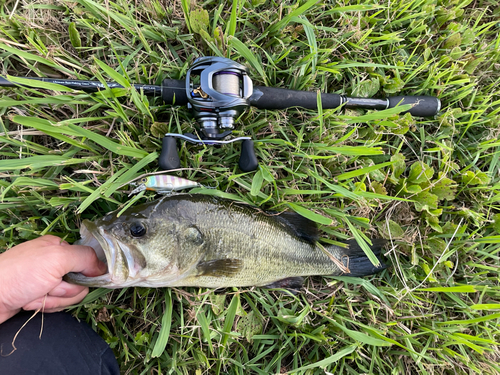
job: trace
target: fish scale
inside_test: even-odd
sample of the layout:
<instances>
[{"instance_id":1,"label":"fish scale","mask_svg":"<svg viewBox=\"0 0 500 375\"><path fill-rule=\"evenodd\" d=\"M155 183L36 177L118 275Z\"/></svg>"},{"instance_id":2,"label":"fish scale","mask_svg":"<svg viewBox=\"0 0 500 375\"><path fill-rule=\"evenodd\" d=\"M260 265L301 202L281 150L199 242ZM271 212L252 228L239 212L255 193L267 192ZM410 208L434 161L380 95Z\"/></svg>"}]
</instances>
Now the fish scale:
<instances>
[{"instance_id":1,"label":"fish scale","mask_svg":"<svg viewBox=\"0 0 500 375\"><path fill-rule=\"evenodd\" d=\"M180 287L189 286L219 288L225 287L269 286L280 287L302 276L319 275L341 275L346 270L341 268L344 258L349 258L351 275L360 276L374 273L384 269L374 267L359 247L351 241L349 249L332 245L326 247L327 255L317 244L317 229L314 223L295 213L267 213L257 208L225 199L198 194L182 194L164 198L128 209L118 217L114 214L107 215L93 223L84 221L81 244L98 242L102 247L108 264L114 264L106 275L95 277L86 277L80 274L71 273L66 276L67 281L82 285L115 288L130 286L148 286L152 287L173 286ZM379 245L375 244L373 250L377 253Z\"/></svg>"},{"instance_id":2,"label":"fish scale","mask_svg":"<svg viewBox=\"0 0 500 375\"><path fill-rule=\"evenodd\" d=\"M204 286L214 285L225 286L231 285L248 286L261 286L288 277L324 274L341 274L340 270L320 249L281 230L270 220L260 220L256 222L249 210L242 210L238 213L234 208L227 208L231 211L231 215L216 215L217 217L210 226L205 225L206 221L202 217L197 222L198 227L207 234L209 242L216 243L218 238L225 238L223 255L218 249L207 255L213 260L223 256L227 258L244 259L243 270L233 277L193 277L182 282L188 285L202 284ZM230 216L234 220L228 220ZM260 273L255 272L260 269Z\"/></svg>"}]
</instances>

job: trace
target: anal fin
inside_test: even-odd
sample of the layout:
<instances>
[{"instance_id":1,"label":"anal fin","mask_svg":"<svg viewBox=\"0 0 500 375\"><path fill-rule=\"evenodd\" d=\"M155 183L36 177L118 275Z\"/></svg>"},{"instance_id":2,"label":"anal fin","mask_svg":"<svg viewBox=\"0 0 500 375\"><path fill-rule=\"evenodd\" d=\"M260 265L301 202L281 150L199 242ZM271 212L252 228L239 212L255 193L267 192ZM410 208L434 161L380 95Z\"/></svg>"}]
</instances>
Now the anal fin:
<instances>
[{"instance_id":1,"label":"anal fin","mask_svg":"<svg viewBox=\"0 0 500 375\"><path fill-rule=\"evenodd\" d=\"M265 288L274 289L285 289L289 290L292 294L297 294L301 287L302 287L304 280L304 278L299 276L300 277L291 277L279 280L265 286L264 285Z\"/></svg>"}]
</instances>

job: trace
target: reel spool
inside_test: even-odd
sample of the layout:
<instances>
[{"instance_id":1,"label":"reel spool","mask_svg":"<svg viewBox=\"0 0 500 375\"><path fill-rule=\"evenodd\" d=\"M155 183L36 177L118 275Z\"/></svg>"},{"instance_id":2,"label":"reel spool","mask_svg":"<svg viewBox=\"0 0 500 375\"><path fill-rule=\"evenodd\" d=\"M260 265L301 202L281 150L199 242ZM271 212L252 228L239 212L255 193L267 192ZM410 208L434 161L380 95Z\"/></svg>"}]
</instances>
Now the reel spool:
<instances>
[{"instance_id":1,"label":"reel spool","mask_svg":"<svg viewBox=\"0 0 500 375\"><path fill-rule=\"evenodd\" d=\"M233 132L235 118L245 111L250 105L249 99L253 93L253 84L247 73L246 67L227 58L215 57L203 57L195 60L193 65L188 71L186 77L186 94L188 101L188 106L192 111L199 126L198 135L167 133L163 140L163 146L159 162L161 168L165 170L180 168L180 161L177 154L177 150L172 151L171 147L176 143L168 138L180 138L194 143L210 145L230 143L236 141L243 141L239 165L241 170L245 172L255 170L259 164L254 153L253 142L249 137L241 137L228 141L222 141Z\"/></svg>"}]
</instances>

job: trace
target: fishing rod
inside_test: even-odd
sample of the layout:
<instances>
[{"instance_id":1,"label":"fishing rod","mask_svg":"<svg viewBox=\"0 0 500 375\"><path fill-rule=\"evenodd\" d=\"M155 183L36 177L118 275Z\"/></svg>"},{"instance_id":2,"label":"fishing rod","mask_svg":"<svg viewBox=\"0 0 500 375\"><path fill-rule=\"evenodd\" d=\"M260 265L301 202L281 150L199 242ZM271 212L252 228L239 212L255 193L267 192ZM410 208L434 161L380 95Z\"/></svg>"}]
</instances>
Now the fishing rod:
<instances>
[{"instance_id":1,"label":"fishing rod","mask_svg":"<svg viewBox=\"0 0 500 375\"><path fill-rule=\"evenodd\" d=\"M159 159L159 167L164 170L178 169L180 164L176 143L177 138L196 144L205 145L221 145L234 142L242 142L239 166L242 171L247 172L257 169L258 165L253 142L250 137L242 137L230 138L236 117L243 113L250 105L259 109L270 109L277 110L295 107L300 107L313 110L317 109L317 93L297 90L259 86L253 86L246 67L229 59L209 56L196 59L188 71L185 80L165 79L161 85L133 84L134 88L147 96L161 97L166 104L177 105L187 105L191 110L199 126L195 134L189 133L182 134L166 133L162 141L162 149ZM437 115L441 107L440 99L430 96L397 96L380 99L349 97L339 94L321 93L321 105L323 109L334 109L340 107L382 110L408 104L412 106L408 112L414 116L429 117ZM123 88L123 86L115 82L102 83L98 81L43 78L28 78L35 80L58 84L69 88L91 93L110 88ZM0 87L16 87L23 86L0 76Z\"/></svg>"}]
</instances>

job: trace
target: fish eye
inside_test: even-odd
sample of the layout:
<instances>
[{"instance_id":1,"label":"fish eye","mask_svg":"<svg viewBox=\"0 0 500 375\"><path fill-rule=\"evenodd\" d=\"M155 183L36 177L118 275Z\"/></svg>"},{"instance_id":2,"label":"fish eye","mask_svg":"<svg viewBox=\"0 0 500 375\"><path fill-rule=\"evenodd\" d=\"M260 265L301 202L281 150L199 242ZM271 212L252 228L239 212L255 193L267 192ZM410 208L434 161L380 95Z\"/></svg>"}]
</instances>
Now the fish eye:
<instances>
[{"instance_id":1,"label":"fish eye","mask_svg":"<svg viewBox=\"0 0 500 375\"><path fill-rule=\"evenodd\" d=\"M132 236L137 238L139 237L143 237L146 233L146 228L143 224L139 222L134 222L130 227L130 232Z\"/></svg>"},{"instance_id":2,"label":"fish eye","mask_svg":"<svg viewBox=\"0 0 500 375\"><path fill-rule=\"evenodd\" d=\"M147 178L142 178L141 181L142 183L146 183L147 182Z\"/></svg>"}]
</instances>

